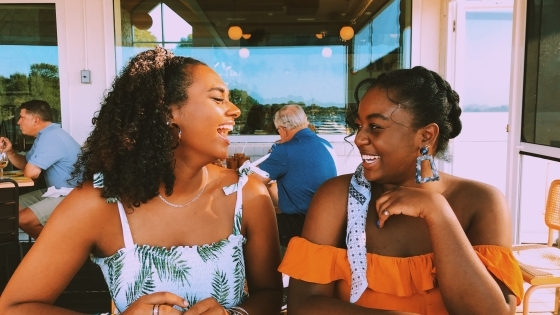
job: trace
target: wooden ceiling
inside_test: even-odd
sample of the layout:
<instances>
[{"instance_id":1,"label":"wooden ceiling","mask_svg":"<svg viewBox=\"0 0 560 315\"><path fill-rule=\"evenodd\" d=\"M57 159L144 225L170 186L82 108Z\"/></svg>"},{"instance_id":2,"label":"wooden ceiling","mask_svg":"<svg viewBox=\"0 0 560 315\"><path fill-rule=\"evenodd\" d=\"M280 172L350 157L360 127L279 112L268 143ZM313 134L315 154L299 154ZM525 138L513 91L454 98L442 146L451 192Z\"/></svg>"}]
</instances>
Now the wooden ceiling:
<instances>
[{"instance_id":1,"label":"wooden ceiling","mask_svg":"<svg viewBox=\"0 0 560 315\"><path fill-rule=\"evenodd\" d=\"M388 0L237 0L120 0L121 8L131 13L152 11L162 1L192 26L198 37L206 37L219 46L231 46L239 43L230 40L227 34L228 28L233 25L238 25L243 29L243 33L251 33L252 37L248 40L242 40L244 45L282 45L286 43L296 43L300 45L309 45L342 44L338 32L342 26L352 24L355 30L359 30ZM319 43L316 37L319 32L325 35Z\"/></svg>"}]
</instances>

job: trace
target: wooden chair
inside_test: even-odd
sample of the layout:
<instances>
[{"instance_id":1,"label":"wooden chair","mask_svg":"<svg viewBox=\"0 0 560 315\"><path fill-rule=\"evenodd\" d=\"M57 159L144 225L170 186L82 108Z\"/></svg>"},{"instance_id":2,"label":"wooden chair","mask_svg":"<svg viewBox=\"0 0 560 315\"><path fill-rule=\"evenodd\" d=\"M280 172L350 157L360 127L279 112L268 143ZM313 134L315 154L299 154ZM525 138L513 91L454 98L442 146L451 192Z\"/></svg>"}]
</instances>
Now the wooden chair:
<instances>
[{"instance_id":1,"label":"wooden chair","mask_svg":"<svg viewBox=\"0 0 560 315\"><path fill-rule=\"evenodd\" d=\"M6 279L9 279L22 258L22 252L19 240L19 186L15 180L9 179L0 179L0 183L8 182L14 185L14 188L0 188L0 246L5 248L5 253L2 255L5 257ZM10 246L17 248L17 255L9 255ZM11 262L15 262L15 266L11 267L10 268Z\"/></svg>"},{"instance_id":2,"label":"wooden chair","mask_svg":"<svg viewBox=\"0 0 560 315\"><path fill-rule=\"evenodd\" d=\"M560 230L560 180L554 180L550 186L547 199L545 213L545 223L549 229L547 245L535 244L529 244L513 245L513 252L520 265L524 281L531 285L525 293L523 304L523 315L529 314L529 300L533 292L538 289L556 287L554 314L558 314L559 301L560 295L560 248L553 246L553 242L554 232Z\"/></svg>"}]
</instances>

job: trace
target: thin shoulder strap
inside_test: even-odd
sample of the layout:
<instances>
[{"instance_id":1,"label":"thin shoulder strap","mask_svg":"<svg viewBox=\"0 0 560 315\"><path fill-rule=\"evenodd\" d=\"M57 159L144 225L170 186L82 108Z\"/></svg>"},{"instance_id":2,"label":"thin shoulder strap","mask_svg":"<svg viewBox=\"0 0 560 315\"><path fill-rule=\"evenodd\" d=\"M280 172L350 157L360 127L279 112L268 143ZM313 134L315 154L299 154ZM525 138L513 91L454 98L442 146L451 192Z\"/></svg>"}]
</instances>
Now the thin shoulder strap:
<instances>
[{"instance_id":1,"label":"thin shoulder strap","mask_svg":"<svg viewBox=\"0 0 560 315\"><path fill-rule=\"evenodd\" d=\"M242 219L242 202L243 198L242 194L242 186L244 185L244 181L242 184L243 177L248 175L241 175L238 182L238 187L241 187L237 189L237 195L234 213L233 232L231 232L235 235L240 235L241 233Z\"/></svg>"},{"instance_id":2,"label":"thin shoulder strap","mask_svg":"<svg viewBox=\"0 0 560 315\"><path fill-rule=\"evenodd\" d=\"M124 208L121 202L117 201L121 223L122 229L125 248L133 247L134 245L133 239L132 237L130 228L129 223L126 216Z\"/></svg>"},{"instance_id":3,"label":"thin shoulder strap","mask_svg":"<svg viewBox=\"0 0 560 315\"><path fill-rule=\"evenodd\" d=\"M243 186L247 183L249 173L255 169L257 169L256 167L251 165L250 161L246 161L238 170L239 179L238 182L232 185L224 187L223 190L226 195L229 195L237 191L237 195L234 213L233 232L234 235L241 235L242 217L242 201L243 199L242 194L242 190Z\"/></svg>"}]
</instances>

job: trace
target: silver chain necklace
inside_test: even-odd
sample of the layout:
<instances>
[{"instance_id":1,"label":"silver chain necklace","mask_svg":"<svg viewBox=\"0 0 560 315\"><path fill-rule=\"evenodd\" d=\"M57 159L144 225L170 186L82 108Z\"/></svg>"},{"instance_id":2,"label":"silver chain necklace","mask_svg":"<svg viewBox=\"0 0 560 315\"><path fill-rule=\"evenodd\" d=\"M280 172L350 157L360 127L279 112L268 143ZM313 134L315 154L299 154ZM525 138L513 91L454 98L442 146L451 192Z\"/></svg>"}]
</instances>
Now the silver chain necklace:
<instances>
[{"instance_id":1,"label":"silver chain necklace","mask_svg":"<svg viewBox=\"0 0 560 315\"><path fill-rule=\"evenodd\" d=\"M174 207L179 208L185 207L194 202L199 198L207 185L208 181L208 172L206 166L204 168L204 176L205 178L203 187L199 190L198 194L190 201L184 204L174 204L166 200L162 195L158 193L158 197L165 203L170 206Z\"/></svg>"}]
</instances>

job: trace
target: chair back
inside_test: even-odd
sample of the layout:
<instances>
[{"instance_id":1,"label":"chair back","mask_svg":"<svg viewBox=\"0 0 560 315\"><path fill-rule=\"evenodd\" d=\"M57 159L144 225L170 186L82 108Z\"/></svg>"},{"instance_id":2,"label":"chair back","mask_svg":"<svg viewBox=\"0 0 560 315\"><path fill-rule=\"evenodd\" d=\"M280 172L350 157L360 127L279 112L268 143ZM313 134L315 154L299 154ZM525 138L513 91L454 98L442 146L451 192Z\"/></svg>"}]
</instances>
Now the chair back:
<instances>
[{"instance_id":1,"label":"chair back","mask_svg":"<svg viewBox=\"0 0 560 315\"><path fill-rule=\"evenodd\" d=\"M553 230L560 230L560 178L559 180L555 180L551 183L548 194L547 199L545 213L545 223L549 229L549 246L552 245L552 241L551 237L553 233Z\"/></svg>"},{"instance_id":2,"label":"chair back","mask_svg":"<svg viewBox=\"0 0 560 315\"><path fill-rule=\"evenodd\" d=\"M15 244L19 244L19 186L15 180L9 179L0 179L0 183L5 183L7 182L13 184L14 189L0 188L0 245L4 245L12 243Z\"/></svg>"}]
</instances>

